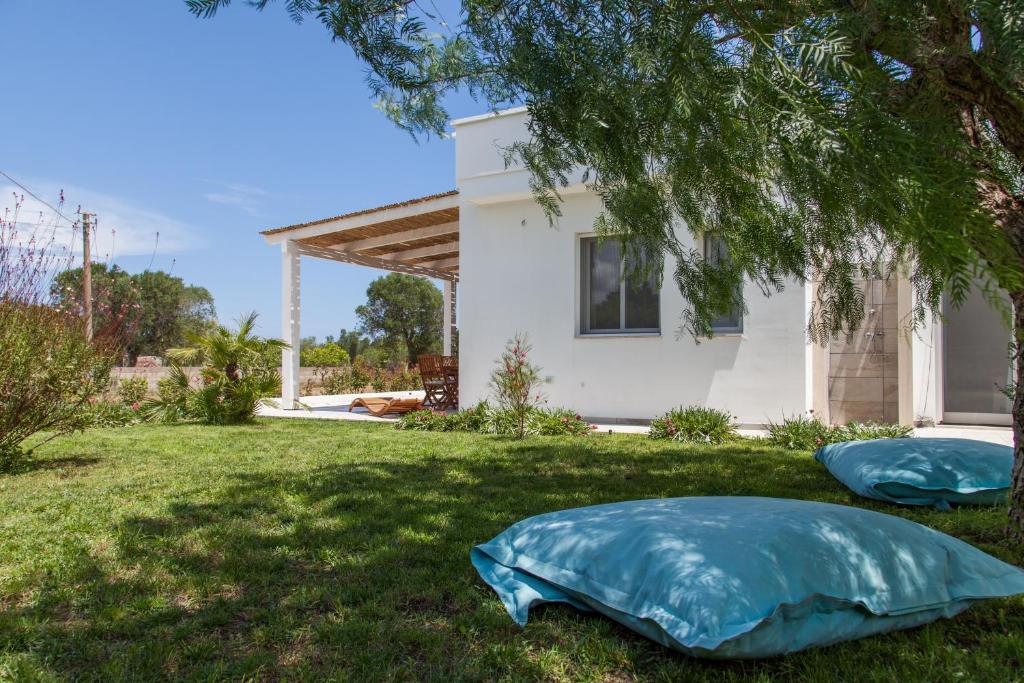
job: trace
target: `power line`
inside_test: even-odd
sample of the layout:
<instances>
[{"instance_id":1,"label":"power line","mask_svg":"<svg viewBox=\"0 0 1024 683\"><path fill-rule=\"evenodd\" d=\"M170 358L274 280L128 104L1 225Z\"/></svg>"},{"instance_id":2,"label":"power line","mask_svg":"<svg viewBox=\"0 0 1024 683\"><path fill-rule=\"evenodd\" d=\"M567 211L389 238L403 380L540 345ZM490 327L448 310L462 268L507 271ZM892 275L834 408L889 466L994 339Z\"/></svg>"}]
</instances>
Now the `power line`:
<instances>
[{"instance_id":1,"label":"power line","mask_svg":"<svg viewBox=\"0 0 1024 683\"><path fill-rule=\"evenodd\" d=\"M0 175L2 175L36 200L49 208L57 215L73 225L77 225L78 221L73 220L64 215L60 210L41 198L22 184L13 178L4 171L0 170Z\"/></svg>"}]
</instances>

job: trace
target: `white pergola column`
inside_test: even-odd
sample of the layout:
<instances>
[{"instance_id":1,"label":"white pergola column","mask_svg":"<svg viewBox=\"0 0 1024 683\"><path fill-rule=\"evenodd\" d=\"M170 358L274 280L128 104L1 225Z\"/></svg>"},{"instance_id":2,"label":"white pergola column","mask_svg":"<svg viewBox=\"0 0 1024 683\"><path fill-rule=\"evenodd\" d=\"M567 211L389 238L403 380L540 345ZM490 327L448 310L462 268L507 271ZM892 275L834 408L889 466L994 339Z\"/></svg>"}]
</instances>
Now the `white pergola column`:
<instances>
[{"instance_id":1,"label":"white pergola column","mask_svg":"<svg viewBox=\"0 0 1024 683\"><path fill-rule=\"evenodd\" d=\"M456 283L451 280L445 280L444 285L443 300L444 304L443 309L443 354L447 356L452 355L452 346L455 323Z\"/></svg>"},{"instance_id":2,"label":"white pergola column","mask_svg":"<svg viewBox=\"0 0 1024 683\"><path fill-rule=\"evenodd\" d=\"M282 409L295 409L299 398L300 338L300 320L301 316L300 299L300 255L296 243L292 240L282 241L282 307L281 311L282 339L290 346L282 351Z\"/></svg>"}]
</instances>

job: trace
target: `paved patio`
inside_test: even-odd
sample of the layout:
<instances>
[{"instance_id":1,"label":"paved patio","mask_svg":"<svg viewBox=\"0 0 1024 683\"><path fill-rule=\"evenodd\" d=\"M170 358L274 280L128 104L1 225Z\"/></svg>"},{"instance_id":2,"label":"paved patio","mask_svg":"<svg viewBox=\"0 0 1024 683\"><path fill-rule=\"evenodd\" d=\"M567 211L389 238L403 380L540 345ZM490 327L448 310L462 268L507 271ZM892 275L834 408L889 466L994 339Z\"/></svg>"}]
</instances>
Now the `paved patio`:
<instances>
[{"instance_id":1,"label":"paved patio","mask_svg":"<svg viewBox=\"0 0 1024 683\"><path fill-rule=\"evenodd\" d=\"M353 412L348 412L348 407L356 396L373 397L424 398L424 391L388 392L313 396L300 398L300 404L304 407L294 410L282 410L280 399L268 399L259 409L260 416L298 419L313 419L393 422L397 417L375 417L359 407ZM941 425L915 429L914 435L918 437L933 437L973 439L1012 446L1012 430L1008 427ZM620 424L598 424L598 431L603 432L645 434L649 428L642 425ZM752 437L764 436L766 432L760 429L739 429L740 435Z\"/></svg>"}]
</instances>

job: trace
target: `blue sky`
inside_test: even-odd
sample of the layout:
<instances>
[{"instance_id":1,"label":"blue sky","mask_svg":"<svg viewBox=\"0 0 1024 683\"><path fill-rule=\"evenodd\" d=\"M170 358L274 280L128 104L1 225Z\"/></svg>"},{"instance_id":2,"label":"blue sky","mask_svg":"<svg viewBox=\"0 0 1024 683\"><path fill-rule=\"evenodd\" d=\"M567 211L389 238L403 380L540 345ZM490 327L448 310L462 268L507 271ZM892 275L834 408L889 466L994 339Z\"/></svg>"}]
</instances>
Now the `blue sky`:
<instances>
[{"instance_id":1,"label":"blue sky","mask_svg":"<svg viewBox=\"0 0 1024 683\"><path fill-rule=\"evenodd\" d=\"M363 82L363 67L315 21L295 26L277 5L260 14L238 1L211 21L193 18L182 0L25 1L0 0L0 26L4 28L5 99L0 109L0 168L49 201L63 188L70 212L79 204L99 214L99 253L133 273L152 265L212 290L221 320L232 320L248 310L259 311L264 334L279 335L279 250L263 243L258 231L454 188L454 141L415 142L376 111ZM303 259L303 335L324 336L355 325L354 308L364 300L366 285L381 272L356 266ZM449 113L461 116L485 111L484 105L458 98ZM0 176L0 210L11 205L10 185ZM451 2L436 3L451 21L458 15ZM156 231L161 235L153 257Z\"/></svg>"}]
</instances>

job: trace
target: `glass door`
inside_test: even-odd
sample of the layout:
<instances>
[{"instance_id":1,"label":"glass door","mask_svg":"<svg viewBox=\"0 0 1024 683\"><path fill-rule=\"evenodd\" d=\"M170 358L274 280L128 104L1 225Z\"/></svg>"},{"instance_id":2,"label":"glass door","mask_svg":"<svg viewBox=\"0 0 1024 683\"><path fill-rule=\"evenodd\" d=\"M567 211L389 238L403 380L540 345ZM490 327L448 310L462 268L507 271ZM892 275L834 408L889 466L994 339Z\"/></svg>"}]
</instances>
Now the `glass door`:
<instances>
[{"instance_id":1,"label":"glass door","mask_svg":"<svg viewBox=\"0 0 1024 683\"><path fill-rule=\"evenodd\" d=\"M943 326L943 422L956 424L1010 425L1011 401L1003 392L1013 378L1009 350L1011 334L1003 315L992 306L978 289L974 288L961 307L944 306L945 320Z\"/></svg>"}]
</instances>

